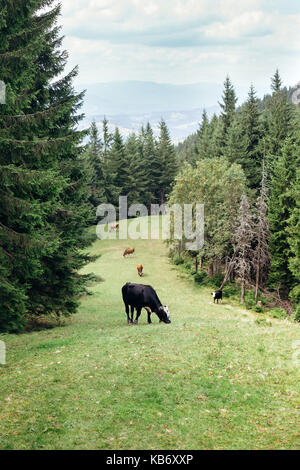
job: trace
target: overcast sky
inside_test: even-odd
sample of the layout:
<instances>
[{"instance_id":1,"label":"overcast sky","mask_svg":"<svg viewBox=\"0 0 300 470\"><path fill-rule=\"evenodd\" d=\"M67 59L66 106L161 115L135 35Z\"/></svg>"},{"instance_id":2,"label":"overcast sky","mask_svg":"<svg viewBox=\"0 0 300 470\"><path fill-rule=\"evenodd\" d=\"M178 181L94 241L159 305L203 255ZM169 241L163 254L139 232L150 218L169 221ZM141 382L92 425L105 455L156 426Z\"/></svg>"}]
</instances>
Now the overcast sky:
<instances>
[{"instance_id":1,"label":"overcast sky","mask_svg":"<svg viewBox=\"0 0 300 470\"><path fill-rule=\"evenodd\" d=\"M80 74L76 84L84 84L122 80L135 80L164 82L178 84L205 82L222 83L228 73L236 86L248 86L252 81L259 91L269 88L270 77L278 66L285 85L295 85L300 79L300 0L121 0L62 0L62 16L60 20L65 36L64 46L69 52L69 68L77 63L80 67Z\"/></svg>"}]
</instances>

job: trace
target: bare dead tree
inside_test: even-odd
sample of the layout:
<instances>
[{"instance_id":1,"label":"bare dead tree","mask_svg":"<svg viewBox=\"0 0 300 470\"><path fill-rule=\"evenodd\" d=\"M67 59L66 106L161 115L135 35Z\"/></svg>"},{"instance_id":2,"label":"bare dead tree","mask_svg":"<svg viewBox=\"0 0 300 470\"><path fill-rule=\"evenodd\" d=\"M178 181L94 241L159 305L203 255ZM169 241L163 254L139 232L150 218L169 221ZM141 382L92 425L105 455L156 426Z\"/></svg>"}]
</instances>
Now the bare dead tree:
<instances>
[{"instance_id":1,"label":"bare dead tree","mask_svg":"<svg viewBox=\"0 0 300 470\"><path fill-rule=\"evenodd\" d=\"M251 281L251 271L253 264L254 254L252 246L255 237L254 222L247 196L244 194L241 199L236 228L234 233L235 251L236 254L234 264L235 271L241 284L241 303L244 303L245 297L245 284Z\"/></svg>"}]
</instances>

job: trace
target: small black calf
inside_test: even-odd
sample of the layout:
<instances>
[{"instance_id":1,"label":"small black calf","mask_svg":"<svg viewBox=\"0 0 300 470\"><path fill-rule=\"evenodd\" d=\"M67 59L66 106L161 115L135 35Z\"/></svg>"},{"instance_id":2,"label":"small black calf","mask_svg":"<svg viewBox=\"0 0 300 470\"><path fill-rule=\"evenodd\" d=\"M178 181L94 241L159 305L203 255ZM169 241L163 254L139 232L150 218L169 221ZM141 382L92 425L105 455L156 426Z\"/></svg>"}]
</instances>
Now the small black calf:
<instances>
[{"instance_id":1,"label":"small black calf","mask_svg":"<svg viewBox=\"0 0 300 470\"><path fill-rule=\"evenodd\" d=\"M218 290L214 292L213 291L211 295L212 295L214 299L214 304L216 299L217 300L217 304L219 299L222 300L222 290Z\"/></svg>"}]
</instances>

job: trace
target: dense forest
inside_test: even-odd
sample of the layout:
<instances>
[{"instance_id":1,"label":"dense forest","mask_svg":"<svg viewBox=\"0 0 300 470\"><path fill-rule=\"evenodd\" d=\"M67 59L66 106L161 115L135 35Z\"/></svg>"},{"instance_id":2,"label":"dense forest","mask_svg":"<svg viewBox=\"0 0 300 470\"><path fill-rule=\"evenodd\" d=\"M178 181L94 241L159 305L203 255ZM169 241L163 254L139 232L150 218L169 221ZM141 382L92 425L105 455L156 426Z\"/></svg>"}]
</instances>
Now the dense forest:
<instances>
[{"instance_id":1,"label":"dense forest","mask_svg":"<svg viewBox=\"0 0 300 470\"><path fill-rule=\"evenodd\" d=\"M296 310L296 319L300 318L299 304L300 296L300 212L299 208L300 128L300 109L291 101L291 90L284 89L278 70L271 79L271 93L262 100L258 99L253 85L251 84L246 102L237 108L237 96L229 77L226 78L220 104L221 112L219 116L215 115L209 120L205 111L197 133L190 136L177 147L177 153L182 169L177 177L170 199L171 203L201 202L205 203L205 245L200 252L201 262L206 262L206 268L210 276L226 272L221 287L227 280L235 278L242 286L241 302L244 302L245 286L254 287L256 301L259 291L276 293L278 301L283 301L287 311L291 311L291 304Z\"/></svg>"},{"instance_id":2,"label":"dense forest","mask_svg":"<svg viewBox=\"0 0 300 470\"><path fill-rule=\"evenodd\" d=\"M29 317L53 314L59 317L75 313L89 276L78 275L79 269L94 259L86 253L94 238L90 226L96 222L96 208L102 201L117 205L120 195L128 195L128 203L169 203L204 202L206 207L205 246L198 254L210 277L225 270L225 280L235 278L241 283L243 293L247 287L253 285L257 291L266 288L277 292L279 297L296 305L300 299L299 274L299 161L300 117L298 108L292 103L277 71L271 81L271 94L261 101L256 96L255 89L251 85L247 101L238 108L236 94L230 79L226 78L220 104L221 113L209 120L204 110L198 133L188 138L175 152L165 121L161 119L159 136L155 138L149 123L124 140L117 127L112 134L105 118L101 133L93 121L89 131L78 131L78 125L83 116L79 113L85 94L74 92L73 81L78 72L77 68L63 76L68 53L61 49L62 38L57 23L60 7L51 8L53 0L0 0L0 76L6 85L6 103L0 107L0 331L21 331Z\"/></svg>"}]
</instances>

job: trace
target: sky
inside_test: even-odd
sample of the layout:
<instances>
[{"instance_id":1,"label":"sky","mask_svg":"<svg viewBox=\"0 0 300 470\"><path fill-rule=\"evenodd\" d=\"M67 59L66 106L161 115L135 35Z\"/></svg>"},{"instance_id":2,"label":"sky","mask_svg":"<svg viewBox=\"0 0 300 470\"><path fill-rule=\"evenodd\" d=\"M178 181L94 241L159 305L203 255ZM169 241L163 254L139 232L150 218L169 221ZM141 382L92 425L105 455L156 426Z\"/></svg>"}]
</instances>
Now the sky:
<instances>
[{"instance_id":1,"label":"sky","mask_svg":"<svg viewBox=\"0 0 300 470\"><path fill-rule=\"evenodd\" d=\"M127 80L150 81L163 83L184 84L207 82L223 83L227 73L235 85L245 87L253 83L258 90L269 90L270 78L278 67L285 85L295 85L300 79L300 0L194 0L62 0L62 14L60 21L65 35L64 46L69 52L69 68L77 64L80 68L80 74L76 84L85 84Z\"/></svg>"}]
</instances>

